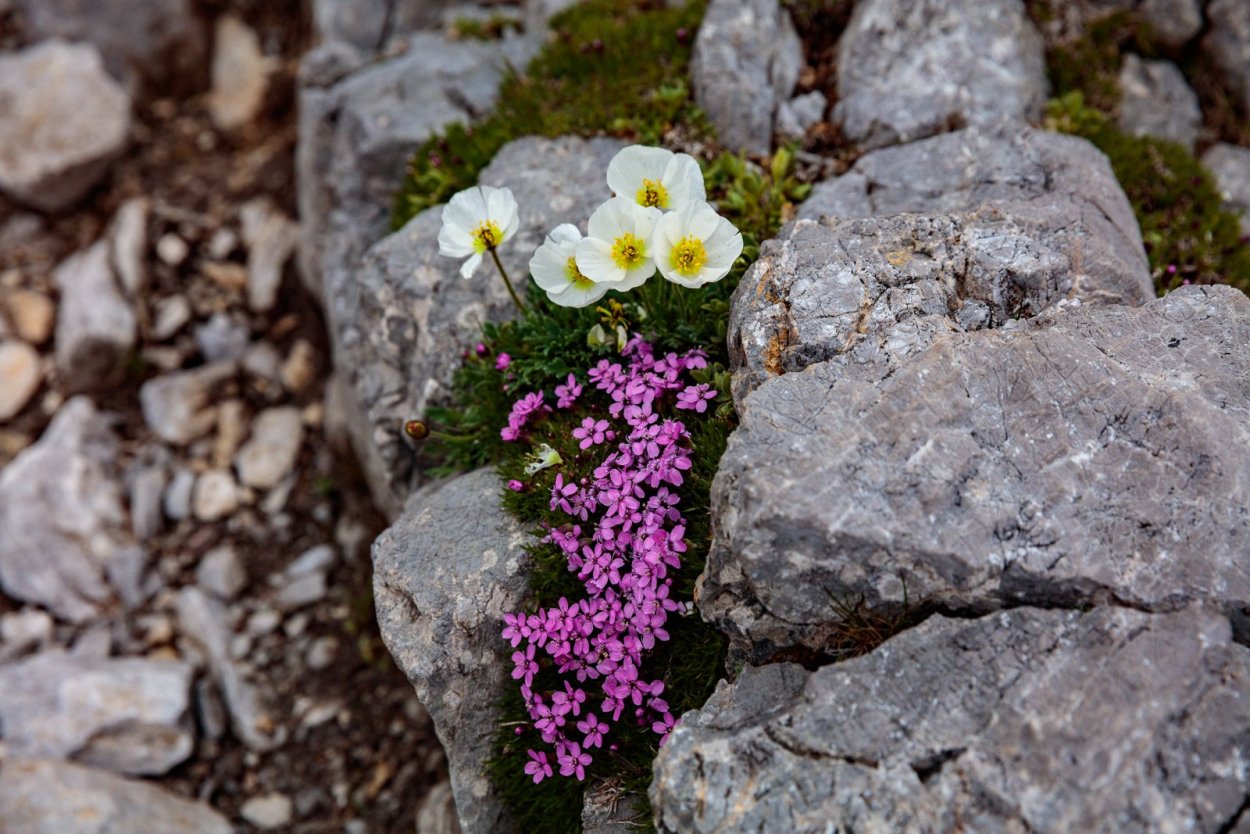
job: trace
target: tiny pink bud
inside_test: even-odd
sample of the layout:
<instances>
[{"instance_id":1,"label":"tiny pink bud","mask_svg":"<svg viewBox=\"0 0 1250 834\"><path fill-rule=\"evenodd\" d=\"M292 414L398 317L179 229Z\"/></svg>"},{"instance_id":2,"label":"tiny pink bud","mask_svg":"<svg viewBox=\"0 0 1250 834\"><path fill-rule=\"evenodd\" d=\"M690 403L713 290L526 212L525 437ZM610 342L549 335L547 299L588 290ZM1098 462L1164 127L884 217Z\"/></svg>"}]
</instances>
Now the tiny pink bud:
<instances>
[{"instance_id":1,"label":"tiny pink bud","mask_svg":"<svg viewBox=\"0 0 1250 834\"><path fill-rule=\"evenodd\" d=\"M506 353L500 353L497 358L495 364L495 368L500 371L504 370L510 365L511 359L510 355Z\"/></svg>"}]
</instances>

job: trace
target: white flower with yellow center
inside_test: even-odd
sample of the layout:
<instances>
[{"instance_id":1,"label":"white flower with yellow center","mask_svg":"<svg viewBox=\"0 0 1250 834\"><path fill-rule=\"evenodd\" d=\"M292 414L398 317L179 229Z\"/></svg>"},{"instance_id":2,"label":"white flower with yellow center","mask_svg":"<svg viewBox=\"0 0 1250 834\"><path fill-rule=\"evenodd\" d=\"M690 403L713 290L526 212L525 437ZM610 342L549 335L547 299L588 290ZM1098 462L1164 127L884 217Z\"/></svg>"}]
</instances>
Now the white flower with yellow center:
<instances>
[{"instance_id":1,"label":"white flower with yellow center","mask_svg":"<svg viewBox=\"0 0 1250 834\"><path fill-rule=\"evenodd\" d=\"M617 197L625 197L645 207L653 207L663 211L676 210L693 201L703 202L706 196L702 173L696 160L687 154L675 154L667 149L635 145L622 149L608 165L607 183Z\"/></svg>"},{"instance_id":2,"label":"white flower with yellow center","mask_svg":"<svg viewBox=\"0 0 1250 834\"><path fill-rule=\"evenodd\" d=\"M722 217L706 203L689 203L676 211L665 214L656 224L652 241L657 266L664 278L674 283L690 288L697 288L724 278L743 251L742 235L734 225Z\"/></svg>"},{"instance_id":3,"label":"white flower with yellow center","mask_svg":"<svg viewBox=\"0 0 1250 834\"><path fill-rule=\"evenodd\" d=\"M593 212L588 223L588 235L579 242L576 249L575 263L581 274L598 285L610 285L606 288L621 291L631 290L641 285L655 273L655 263L651 250L651 234L660 213L658 209L644 207L630 199L618 196L608 200Z\"/></svg>"},{"instance_id":4,"label":"white flower with yellow center","mask_svg":"<svg viewBox=\"0 0 1250 834\"><path fill-rule=\"evenodd\" d=\"M577 248L582 236L576 226L566 223L556 227L537 250L529 264L530 272L538 286L545 291L552 302L564 307L585 307L597 301L605 295L612 286L607 284L600 284L586 277L578 268L575 260Z\"/></svg>"},{"instance_id":5,"label":"white flower with yellow center","mask_svg":"<svg viewBox=\"0 0 1250 834\"><path fill-rule=\"evenodd\" d=\"M485 254L494 250L514 235L519 224L517 203L511 189L478 185L455 194L443 209L442 224L438 239L440 255L456 258L467 258L459 271L464 278L470 278L481 264Z\"/></svg>"}]
</instances>

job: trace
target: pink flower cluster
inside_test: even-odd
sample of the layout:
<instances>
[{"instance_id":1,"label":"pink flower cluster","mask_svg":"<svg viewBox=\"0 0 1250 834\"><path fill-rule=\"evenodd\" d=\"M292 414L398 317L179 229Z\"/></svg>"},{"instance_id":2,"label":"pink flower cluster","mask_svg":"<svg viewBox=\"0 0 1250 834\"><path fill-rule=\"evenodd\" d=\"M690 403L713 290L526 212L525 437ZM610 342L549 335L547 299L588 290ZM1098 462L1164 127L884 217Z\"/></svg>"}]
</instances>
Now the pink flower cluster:
<instances>
[{"instance_id":1,"label":"pink flower cluster","mask_svg":"<svg viewBox=\"0 0 1250 834\"><path fill-rule=\"evenodd\" d=\"M685 520L678 510L679 497L672 489L681 486L691 465L689 437L682 422L661 417L655 408L670 392L677 392L678 402L706 402L707 386L689 386L682 378L686 371L707 366L702 352L654 358L651 345L635 337L625 348L626 365L605 359L589 372L589 380L610 399L609 412L625 436L593 471L593 476L576 480L556 474L549 507L570 518L567 523L551 529L547 538L561 549L586 590L586 597L576 601L560 598L558 605L532 614L506 614L503 635L515 647L513 678L519 682L531 720L545 743L554 747L554 765L546 750L529 750L525 770L537 784L555 772L581 780L612 726L629 710L634 720L666 739L675 719L663 698L664 682L645 679L640 672L645 654L669 636L665 627L670 612L685 611L687 606L671 598L672 575L679 567L685 549ZM588 416L573 434L583 450L616 441L618 433L609 421ZM563 679L560 688L540 692L533 689L541 662L550 662Z\"/></svg>"}]
</instances>

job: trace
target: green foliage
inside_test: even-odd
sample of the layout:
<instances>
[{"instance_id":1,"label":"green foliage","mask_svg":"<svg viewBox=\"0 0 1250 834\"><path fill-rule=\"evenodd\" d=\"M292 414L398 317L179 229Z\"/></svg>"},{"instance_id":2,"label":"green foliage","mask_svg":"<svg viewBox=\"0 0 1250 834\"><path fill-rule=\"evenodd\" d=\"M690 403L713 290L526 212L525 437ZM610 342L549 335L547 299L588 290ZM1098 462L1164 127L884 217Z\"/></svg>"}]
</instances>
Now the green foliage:
<instances>
[{"instance_id":1,"label":"green foliage","mask_svg":"<svg viewBox=\"0 0 1250 834\"><path fill-rule=\"evenodd\" d=\"M1114 112L1119 105L1120 97L1118 78L1124 52L1133 52L1145 58L1156 58L1158 51L1148 25L1126 12L1117 12L1092 22L1080 39L1051 46L1047 52L1047 68L1052 88L1058 96L1080 91L1089 107L1108 113Z\"/></svg>"},{"instance_id":2,"label":"green foliage","mask_svg":"<svg viewBox=\"0 0 1250 834\"><path fill-rule=\"evenodd\" d=\"M527 135L549 136L610 134L653 145L677 123L700 129L702 122L694 107L686 79L694 34L707 0L690 0L683 7L669 9L661 0L587 0L553 18L552 36L523 76L514 74L503 82L496 112L474 126L455 125L421 145L411 158L402 187L395 198L392 219L396 229L424 209L446 201L453 194L475 183L479 173L506 142Z\"/></svg>"},{"instance_id":3,"label":"green foliage","mask_svg":"<svg viewBox=\"0 0 1250 834\"><path fill-rule=\"evenodd\" d=\"M1121 132L1108 117L1087 105L1081 92L1071 92L1049 103L1047 127L1087 138L1107 155L1137 217L1158 291L1162 294L1186 281L1199 284L1226 283L1250 292L1250 249L1242 239L1237 216L1223 208L1221 198L1207 170L1180 144L1150 137L1134 137Z\"/></svg>"},{"instance_id":4,"label":"green foliage","mask_svg":"<svg viewBox=\"0 0 1250 834\"><path fill-rule=\"evenodd\" d=\"M522 30L520 23L516 18L498 14L494 14L485 19L469 17L459 17L452 24L452 33L457 38L487 41L501 39L508 30Z\"/></svg>"}]
</instances>

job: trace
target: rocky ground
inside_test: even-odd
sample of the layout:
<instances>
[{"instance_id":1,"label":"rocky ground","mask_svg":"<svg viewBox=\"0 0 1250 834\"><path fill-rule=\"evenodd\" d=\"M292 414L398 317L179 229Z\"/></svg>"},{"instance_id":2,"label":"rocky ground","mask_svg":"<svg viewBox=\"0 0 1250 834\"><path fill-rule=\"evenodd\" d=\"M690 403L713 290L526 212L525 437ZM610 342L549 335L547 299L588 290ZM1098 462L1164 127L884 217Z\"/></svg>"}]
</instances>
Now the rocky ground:
<instances>
[{"instance_id":1,"label":"rocky ground","mask_svg":"<svg viewBox=\"0 0 1250 834\"><path fill-rule=\"evenodd\" d=\"M427 715L380 641L373 616L368 546L382 525L345 440L342 409L331 397L329 345L317 301L297 278L295 72L313 34L308 11L300 2L121 2L105 16L80 3L0 3L0 84L18 114L0 120L0 410L0 829L16 832L78 832L89 814L62 818L60 807L98 813L118 830L170 833L215 831L410 832L426 797L445 775L444 760ZM126 39L127 15L141 15L157 37L143 46ZM59 71L61 87L40 87Z\"/></svg>"}]
</instances>

